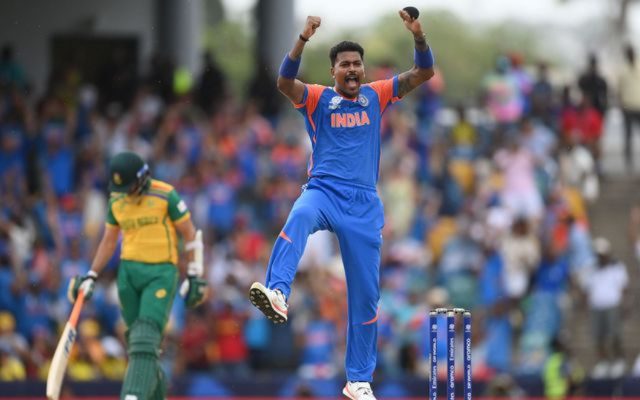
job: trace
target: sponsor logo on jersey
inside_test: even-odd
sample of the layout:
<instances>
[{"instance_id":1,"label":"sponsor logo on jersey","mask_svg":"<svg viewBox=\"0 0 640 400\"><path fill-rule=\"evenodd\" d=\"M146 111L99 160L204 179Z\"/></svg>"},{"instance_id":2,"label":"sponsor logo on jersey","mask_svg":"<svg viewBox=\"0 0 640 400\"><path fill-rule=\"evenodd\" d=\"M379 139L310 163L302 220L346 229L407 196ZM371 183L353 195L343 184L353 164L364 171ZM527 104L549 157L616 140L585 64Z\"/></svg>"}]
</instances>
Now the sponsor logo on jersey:
<instances>
[{"instance_id":1,"label":"sponsor logo on jersey","mask_svg":"<svg viewBox=\"0 0 640 400\"><path fill-rule=\"evenodd\" d=\"M342 97L340 96L334 96L330 101L328 106L329 110L334 110L338 108L342 100Z\"/></svg>"}]
</instances>

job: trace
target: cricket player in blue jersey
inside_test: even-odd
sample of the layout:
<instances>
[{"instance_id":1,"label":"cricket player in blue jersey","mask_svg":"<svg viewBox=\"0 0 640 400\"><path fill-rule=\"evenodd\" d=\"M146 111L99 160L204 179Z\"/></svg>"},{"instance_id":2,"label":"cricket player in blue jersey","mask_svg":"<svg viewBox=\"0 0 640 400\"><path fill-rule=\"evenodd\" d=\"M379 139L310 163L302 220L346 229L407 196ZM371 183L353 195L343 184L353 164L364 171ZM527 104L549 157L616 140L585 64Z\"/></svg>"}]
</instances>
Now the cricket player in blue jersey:
<instances>
[{"instance_id":1,"label":"cricket player in blue jersey","mask_svg":"<svg viewBox=\"0 0 640 400\"><path fill-rule=\"evenodd\" d=\"M420 22L402 9L399 14L405 26L411 33L415 42L414 64L411 69L389 79L365 84L364 51L359 44L348 41L340 42L330 50L331 74L335 82L333 87L306 84L296 79L304 46L321 25L321 17L308 16L305 26L292 49L283 60L277 81L278 89L291 100L295 108L303 115L312 145L312 152L308 165L308 183L295 203L281 232L276 240L267 270L265 286L257 282L252 285L249 294L251 302L276 324L287 321L287 302L297 267L309 235L319 230L330 230L337 235L345 270L348 298L348 323L346 357L345 363L347 379L343 394L354 400L375 400L370 384L376 364L377 352L376 346L379 293L379 270L382 239L381 231L384 225L383 206L376 189L379 169L381 117L387 106L398 100L434 75L434 58L425 38Z\"/></svg>"}]
</instances>

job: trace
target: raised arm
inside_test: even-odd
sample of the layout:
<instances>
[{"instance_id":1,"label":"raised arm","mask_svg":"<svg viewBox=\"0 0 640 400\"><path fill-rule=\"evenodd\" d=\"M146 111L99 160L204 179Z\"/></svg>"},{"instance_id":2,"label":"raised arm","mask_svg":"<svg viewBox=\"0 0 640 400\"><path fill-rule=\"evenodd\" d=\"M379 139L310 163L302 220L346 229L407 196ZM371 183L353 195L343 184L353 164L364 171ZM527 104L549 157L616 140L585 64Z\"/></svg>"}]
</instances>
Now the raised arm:
<instances>
[{"instance_id":1,"label":"raised arm","mask_svg":"<svg viewBox=\"0 0 640 400\"><path fill-rule=\"evenodd\" d=\"M295 79L297 75L302 53L305 45L314 34L316 30L321 24L321 18L316 16L308 16L306 22L305 26L302 32L299 36L290 52L286 55L280 68L279 75L277 79L277 86L279 90L283 94L296 104L301 102L303 98L305 88L304 83L297 79Z\"/></svg>"},{"instance_id":2,"label":"raised arm","mask_svg":"<svg viewBox=\"0 0 640 400\"><path fill-rule=\"evenodd\" d=\"M431 50L425 39L425 35L422 30L421 24L417 19L413 19L405 10L400 10L399 14L402 19L405 26L412 34L415 41L414 66L409 70L398 75L398 97L402 97L417 87L431 78L435 74L433 69L434 61Z\"/></svg>"}]
</instances>

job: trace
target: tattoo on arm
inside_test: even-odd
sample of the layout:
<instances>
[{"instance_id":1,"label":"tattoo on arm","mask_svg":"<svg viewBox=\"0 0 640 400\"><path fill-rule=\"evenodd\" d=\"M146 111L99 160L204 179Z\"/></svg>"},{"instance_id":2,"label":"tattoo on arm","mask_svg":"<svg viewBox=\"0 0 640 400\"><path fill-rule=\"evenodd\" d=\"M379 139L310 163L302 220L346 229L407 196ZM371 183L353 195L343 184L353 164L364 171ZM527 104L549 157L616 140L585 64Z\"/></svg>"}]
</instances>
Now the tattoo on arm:
<instances>
[{"instance_id":1,"label":"tattoo on arm","mask_svg":"<svg viewBox=\"0 0 640 400\"><path fill-rule=\"evenodd\" d=\"M426 76L422 73L418 71L417 67L415 67L410 70L402 73L398 75L398 97L403 97L424 82L430 78L433 74ZM426 41L424 34L419 35L414 37L415 49L420 52L424 52L428 50L429 46Z\"/></svg>"},{"instance_id":2,"label":"tattoo on arm","mask_svg":"<svg viewBox=\"0 0 640 400\"><path fill-rule=\"evenodd\" d=\"M407 71L398 75L398 97L402 97L414 89L415 86L411 84L410 80L411 76L411 72Z\"/></svg>"},{"instance_id":3,"label":"tattoo on arm","mask_svg":"<svg viewBox=\"0 0 640 400\"><path fill-rule=\"evenodd\" d=\"M419 51L425 51L428 49L428 45L426 41L424 36L417 36L419 37L414 37L415 48Z\"/></svg>"}]
</instances>

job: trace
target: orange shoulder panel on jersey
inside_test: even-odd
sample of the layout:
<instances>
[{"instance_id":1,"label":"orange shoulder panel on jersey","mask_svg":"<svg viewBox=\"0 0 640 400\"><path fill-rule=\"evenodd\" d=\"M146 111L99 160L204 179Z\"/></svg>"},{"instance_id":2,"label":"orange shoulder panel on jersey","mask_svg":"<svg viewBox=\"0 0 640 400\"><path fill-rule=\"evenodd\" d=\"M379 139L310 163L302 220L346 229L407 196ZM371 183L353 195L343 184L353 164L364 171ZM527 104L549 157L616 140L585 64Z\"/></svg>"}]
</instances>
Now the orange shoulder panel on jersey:
<instances>
[{"instance_id":1,"label":"orange shoulder panel on jersey","mask_svg":"<svg viewBox=\"0 0 640 400\"><path fill-rule=\"evenodd\" d=\"M305 99L302 103L294 104L295 108L299 108L306 107L306 115L315 132L315 124L313 121L312 115L316 109L320 98L323 92L326 87L321 85L313 84L306 84L307 94Z\"/></svg>"},{"instance_id":2,"label":"orange shoulder panel on jersey","mask_svg":"<svg viewBox=\"0 0 640 400\"><path fill-rule=\"evenodd\" d=\"M393 96L394 77L389 79L374 81L369 84L372 89L374 89L378 95L380 103L380 112L382 113L390 102L392 103L398 100L399 98Z\"/></svg>"},{"instance_id":3,"label":"orange shoulder panel on jersey","mask_svg":"<svg viewBox=\"0 0 640 400\"><path fill-rule=\"evenodd\" d=\"M309 114L313 113L316 108L321 95L323 91L326 87L322 85L314 84L305 84L307 91L306 97L303 102L298 104L294 104L295 108L301 108L306 106Z\"/></svg>"},{"instance_id":4,"label":"orange shoulder panel on jersey","mask_svg":"<svg viewBox=\"0 0 640 400\"><path fill-rule=\"evenodd\" d=\"M156 180L152 180L151 183L151 189L152 189L164 192L171 192L174 188L170 184L160 181Z\"/></svg>"}]
</instances>

